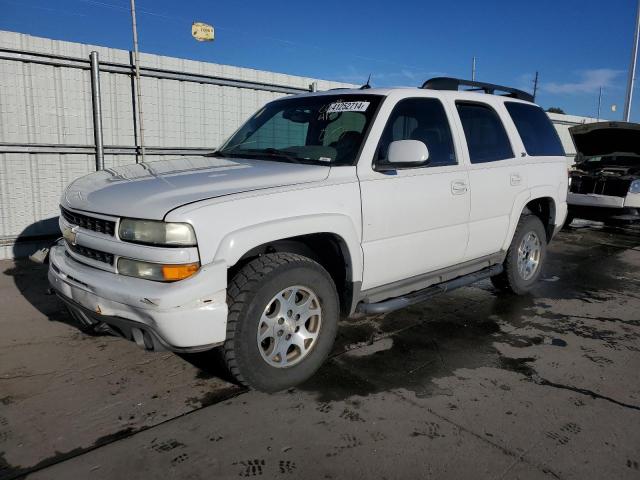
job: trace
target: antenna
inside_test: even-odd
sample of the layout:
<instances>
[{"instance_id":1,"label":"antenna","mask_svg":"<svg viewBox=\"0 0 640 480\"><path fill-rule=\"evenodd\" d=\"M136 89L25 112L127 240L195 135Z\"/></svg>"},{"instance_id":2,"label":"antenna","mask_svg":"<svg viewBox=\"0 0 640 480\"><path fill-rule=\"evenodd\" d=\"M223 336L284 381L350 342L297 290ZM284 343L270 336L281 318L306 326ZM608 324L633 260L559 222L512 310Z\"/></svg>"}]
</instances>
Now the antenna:
<instances>
[{"instance_id":1,"label":"antenna","mask_svg":"<svg viewBox=\"0 0 640 480\"><path fill-rule=\"evenodd\" d=\"M359 88L362 90L366 89L370 89L371 88L370 81L371 77L371 73L370 73L366 82L367 83L363 85Z\"/></svg>"},{"instance_id":2,"label":"antenna","mask_svg":"<svg viewBox=\"0 0 640 480\"><path fill-rule=\"evenodd\" d=\"M472 63L472 72L471 79L472 81L476 81L476 56L473 56Z\"/></svg>"},{"instance_id":3,"label":"antenna","mask_svg":"<svg viewBox=\"0 0 640 480\"><path fill-rule=\"evenodd\" d=\"M535 101L536 94L537 94L539 78L539 73L540 72L536 71L535 76L533 83L534 84L533 89L533 100Z\"/></svg>"}]
</instances>

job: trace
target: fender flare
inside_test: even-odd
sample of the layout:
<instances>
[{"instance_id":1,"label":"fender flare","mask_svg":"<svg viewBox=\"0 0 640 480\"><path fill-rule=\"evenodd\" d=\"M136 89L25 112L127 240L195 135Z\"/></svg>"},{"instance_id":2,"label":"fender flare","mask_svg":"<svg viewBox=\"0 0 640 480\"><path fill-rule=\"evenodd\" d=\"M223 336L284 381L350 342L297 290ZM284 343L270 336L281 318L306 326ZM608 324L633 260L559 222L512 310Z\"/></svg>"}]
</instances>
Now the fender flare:
<instances>
[{"instance_id":1,"label":"fender flare","mask_svg":"<svg viewBox=\"0 0 640 480\"><path fill-rule=\"evenodd\" d=\"M267 221L236 230L225 235L218 246L213 261L218 262L224 262L228 267L236 264L244 254L257 247L271 242L308 234L325 233L336 235L342 240L347 250L349 265L347 269L347 278L353 282L361 282L363 271L363 254L356 228L349 217L339 214L314 214Z\"/></svg>"},{"instance_id":2,"label":"fender flare","mask_svg":"<svg viewBox=\"0 0 640 480\"><path fill-rule=\"evenodd\" d=\"M509 248L520 218L524 209L528 203L534 200L542 198L550 198L556 207L558 203L557 198L557 187L550 185L542 185L520 193L516 198L511 214L511 222L509 227L508 234L502 247L505 252ZM557 216L557 212L556 208L553 208L552 213L554 217L552 221L555 225L555 218Z\"/></svg>"}]
</instances>

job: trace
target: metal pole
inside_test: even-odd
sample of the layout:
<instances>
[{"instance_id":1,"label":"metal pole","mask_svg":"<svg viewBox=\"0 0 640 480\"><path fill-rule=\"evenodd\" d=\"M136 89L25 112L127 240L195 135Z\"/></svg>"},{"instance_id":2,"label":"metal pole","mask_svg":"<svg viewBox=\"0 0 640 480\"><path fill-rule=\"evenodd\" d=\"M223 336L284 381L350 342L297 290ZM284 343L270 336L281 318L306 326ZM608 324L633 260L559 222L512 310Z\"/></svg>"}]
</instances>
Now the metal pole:
<instances>
[{"instance_id":1,"label":"metal pole","mask_svg":"<svg viewBox=\"0 0 640 480\"><path fill-rule=\"evenodd\" d=\"M474 81L476 80L476 58L477 57L473 56L472 63L472 76L471 80Z\"/></svg>"},{"instance_id":2,"label":"metal pole","mask_svg":"<svg viewBox=\"0 0 640 480\"><path fill-rule=\"evenodd\" d=\"M93 124L95 144L96 166L96 170L104 170L104 156L103 133L102 123L101 102L100 82L99 71L99 63L98 52L92 51L90 54L91 80L92 95L93 115Z\"/></svg>"},{"instance_id":3,"label":"metal pole","mask_svg":"<svg viewBox=\"0 0 640 480\"><path fill-rule=\"evenodd\" d=\"M636 25L632 49L632 55L627 87L623 120L628 122L630 119L631 107L636 73L638 44L640 37L640 0L638 2L636 17Z\"/></svg>"},{"instance_id":4,"label":"metal pole","mask_svg":"<svg viewBox=\"0 0 640 480\"><path fill-rule=\"evenodd\" d=\"M140 151L142 162L145 162L144 130L141 85L140 76L139 57L138 44L137 27L135 9L135 0L130 0L132 23L132 27L134 48L135 70L137 98L138 121L139 129Z\"/></svg>"},{"instance_id":5,"label":"metal pole","mask_svg":"<svg viewBox=\"0 0 640 480\"><path fill-rule=\"evenodd\" d=\"M600 87L599 90L598 104L597 111L597 119L599 122L601 110L602 92L602 87Z\"/></svg>"}]
</instances>

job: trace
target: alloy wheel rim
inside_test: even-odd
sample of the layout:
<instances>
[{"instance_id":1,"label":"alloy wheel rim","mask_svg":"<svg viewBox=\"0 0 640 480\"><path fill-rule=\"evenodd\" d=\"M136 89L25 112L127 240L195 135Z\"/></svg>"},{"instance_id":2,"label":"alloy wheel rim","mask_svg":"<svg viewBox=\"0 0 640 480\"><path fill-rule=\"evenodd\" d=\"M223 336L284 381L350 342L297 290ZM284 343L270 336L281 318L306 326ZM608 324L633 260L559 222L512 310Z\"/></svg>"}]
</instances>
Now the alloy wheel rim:
<instances>
[{"instance_id":1,"label":"alloy wheel rim","mask_svg":"<svg viewBox=\"0 0 640 480\"><path fill-rule=\"evenodd\" d=\"M309 355L316 344L322 320L322 309L318 297L314 291L307 287L297 285L285 288L276 294L267 304L258 323L257 338L258 347L262 357L269 365L278 368L287 368L296 365Z\"/></svg>"},{"instance_id":2,"label":"alloy wheel rim","mask_svg":"<svg viewBox=\"0 0 640 480\"><path fill-rule=\"evenodd\" d=\"M517 262L519 275L526 281L534 277L540 265L541 249L541 242L538 236L535 232L528 232L523 238L518 249L518 260Z\"/></svg>"}]
</instances>

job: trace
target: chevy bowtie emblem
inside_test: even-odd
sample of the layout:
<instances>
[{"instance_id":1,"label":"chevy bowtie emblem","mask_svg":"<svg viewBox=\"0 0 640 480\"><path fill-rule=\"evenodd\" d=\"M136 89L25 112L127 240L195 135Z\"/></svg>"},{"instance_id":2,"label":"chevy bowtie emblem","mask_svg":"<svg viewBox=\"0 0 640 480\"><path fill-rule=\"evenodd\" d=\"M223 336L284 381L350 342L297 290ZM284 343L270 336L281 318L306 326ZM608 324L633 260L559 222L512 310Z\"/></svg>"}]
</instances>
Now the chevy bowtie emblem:
<instances>
[{"instance_id":1,"label":"chevy bowtie emblem","mask_svg":"<svg viewBox=\"0 0 640 480\"><path fill-rule=\"evenodd\" d=\"M78 226L73 226L75 227L64 227L62 232L63 236L64 239L70 244L74 246L76 245L77 227Z\"/></svg>"}]
</instances>

